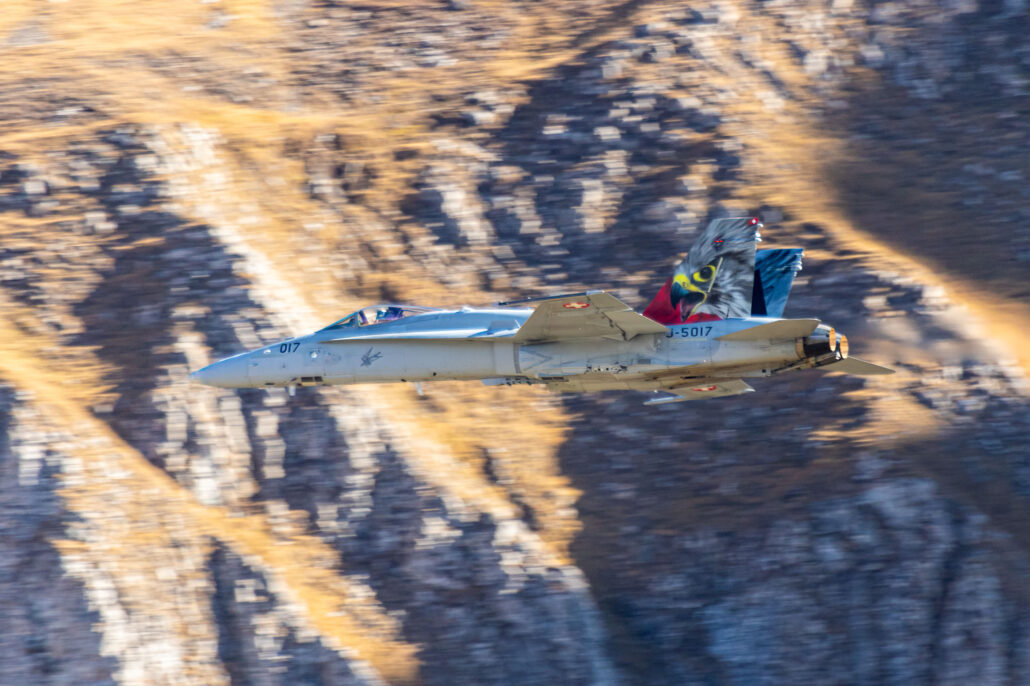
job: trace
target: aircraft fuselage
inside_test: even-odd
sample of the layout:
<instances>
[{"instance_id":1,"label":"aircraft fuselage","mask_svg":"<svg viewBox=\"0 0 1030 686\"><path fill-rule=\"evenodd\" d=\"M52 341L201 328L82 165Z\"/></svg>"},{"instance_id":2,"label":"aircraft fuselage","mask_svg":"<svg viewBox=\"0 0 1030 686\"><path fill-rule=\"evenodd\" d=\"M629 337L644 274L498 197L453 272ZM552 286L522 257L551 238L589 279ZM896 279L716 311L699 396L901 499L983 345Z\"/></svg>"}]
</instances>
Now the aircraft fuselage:
<instances>
[{"instance_id":1,"label":"aircraft fuselage","mask_svg":"<svg viewBox=\"0 0 1030 686\"><path fill-rule=\"evenodd\" d=\"M195 373L197 379L210 385L234 388L464 380L483 380L487 384L545 383L557 390L579 391L614 389L652 390L669 386L669 377L678 374L685 379L762 376L807 358L802 339L743 341L719 341L720 336L777 320L772 318L753 318L668 326L665 334L643 334L626 341L618 337L573 339L556 342L517 342L513 335L488 335L481 338L432 338L433 329L412 330L410 320L407 327L380 325L373 339L356 332L353 340L337 331L323 331L279 342L217 362ZM462 326L507 326L515 332L530 312L522 309L441 313L438 318L460 320ZM830 329L823 324L805 341L828 337Z\"/></svg>"},{"instance_id":2,"label":"aircraft fuselage","mask_svg":"<svg viewBox=\"0 0 1030 686\"><path fill-rule=\"evenodd\" d=\"M891 369L849 356L847 339L815 318L787 319L780 318L801 259L801 249L765 250L760 260L755 247L762 224L757 217L719 217L712 220L642 314L612 294L596 290L499 303L496 308L444 310L415 305L385 304L360 309L310 335L290 339L209 365L191 375L204 384L233 388L481 379L486 384L542 383L557 391L593 391L623 389L666 392L647 401L648 405L753 392L743 379L810 367L863 375L890 374Z\"/></svg>"}]
</instances>

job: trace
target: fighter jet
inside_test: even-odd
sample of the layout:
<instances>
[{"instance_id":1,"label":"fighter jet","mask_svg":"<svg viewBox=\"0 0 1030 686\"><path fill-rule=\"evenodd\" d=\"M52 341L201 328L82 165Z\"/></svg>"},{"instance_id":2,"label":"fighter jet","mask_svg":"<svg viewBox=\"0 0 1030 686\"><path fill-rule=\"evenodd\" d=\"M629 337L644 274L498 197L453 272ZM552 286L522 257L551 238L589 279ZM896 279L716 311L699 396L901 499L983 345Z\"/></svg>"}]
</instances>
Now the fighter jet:
<instances>
[{"instance_id":1,"label":"fighter jet","mask_svg":"<svg viewBox=\"0 0 1030 686\"><path fill-rule=\"evenodd\" d=\"M479 380L488 385L542 384L557 392L586 392L619 389L653 392L648 405L734 395L753 391L744 378L773 376L811 368L865 375L888 374L894 370L848 356L848 339L816 318L789 319L781 317L796 273L801 267L802 249L755 250L761 224L757 218L737 217L712 220L643 313L638 313L611 294L601 290L499 303L495 307L447 309L387 303L358 310L314 333L289 339L218 361L191 374L196 381L216 387L238 388L295 387L346 384Z\"/></svg>"}]
</instances>

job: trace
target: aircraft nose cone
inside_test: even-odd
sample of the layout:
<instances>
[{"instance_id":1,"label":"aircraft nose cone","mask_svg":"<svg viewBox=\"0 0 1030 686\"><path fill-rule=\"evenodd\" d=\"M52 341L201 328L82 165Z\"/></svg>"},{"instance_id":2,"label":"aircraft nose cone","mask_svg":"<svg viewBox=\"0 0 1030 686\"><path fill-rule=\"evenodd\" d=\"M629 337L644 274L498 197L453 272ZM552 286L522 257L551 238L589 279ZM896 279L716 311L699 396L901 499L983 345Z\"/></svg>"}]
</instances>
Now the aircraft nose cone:
<instances>
[{"instance_id":1,"label":"aircraft nose cone","mask_svg":"<svg viewBox=\"0 0 1030 686\"><path fill-rule=\"evenodd\" d=\"M190 378L195 381L210 386L225 388L241 388L249 385L249 381L245 362L237 358L228 358L228 359L213 363L190 374Z\"/></svg>"}]
</instances>

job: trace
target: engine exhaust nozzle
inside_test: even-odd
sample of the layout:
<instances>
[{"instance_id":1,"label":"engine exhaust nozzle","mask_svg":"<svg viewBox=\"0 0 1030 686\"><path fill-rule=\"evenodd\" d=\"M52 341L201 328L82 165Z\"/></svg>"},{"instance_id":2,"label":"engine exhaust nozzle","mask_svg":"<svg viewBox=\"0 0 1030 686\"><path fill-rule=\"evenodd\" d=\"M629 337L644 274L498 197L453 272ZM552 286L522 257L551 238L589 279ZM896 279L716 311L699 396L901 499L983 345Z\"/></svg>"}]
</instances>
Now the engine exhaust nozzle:
<instances>
[{"instance_id":1,"label":"engine exhaust nozzle","mask_svg":"<svg viewBox=\"0 0 1030 686\"><path fill-rule=\"evenodd\" d=\"M835 350L829 339L818 337L808 337L801 340L802 354L802 358L819 358L828 355L835 354Z\"/></svg>"}]
</instances>

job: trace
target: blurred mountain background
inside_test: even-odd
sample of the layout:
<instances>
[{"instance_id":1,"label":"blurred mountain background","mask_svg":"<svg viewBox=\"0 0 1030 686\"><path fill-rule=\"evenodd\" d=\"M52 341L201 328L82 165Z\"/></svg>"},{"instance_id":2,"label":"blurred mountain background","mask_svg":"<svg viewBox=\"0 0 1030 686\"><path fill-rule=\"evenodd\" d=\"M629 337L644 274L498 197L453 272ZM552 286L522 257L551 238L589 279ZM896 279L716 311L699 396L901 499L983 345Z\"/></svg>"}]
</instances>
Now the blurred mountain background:
<instances>
[{"instance_id":1,"label":"blurred mountain background","mask_svg":"<svg viewBox=\"0 0 1030 686\"><path fill-rule=\"evenodd\" d=\"M0 18L0 684L738 684L1030 684L1030 344L1030 8L1024 0L610 2L606 0L5 0ZM637 392L560 397L536 389L430 384L422 398L409 385L237 392L190 385L187 373L219 357L314 329L374 301L460 306L603 287L642 309L709 218L734 211L761 215L766 247L804 247L808 253L786 314L821 317L850 336L855 353L900 371L874 380L812 372L761 384L752 396L645 409Z\"/></svg>"}]
</instances>

